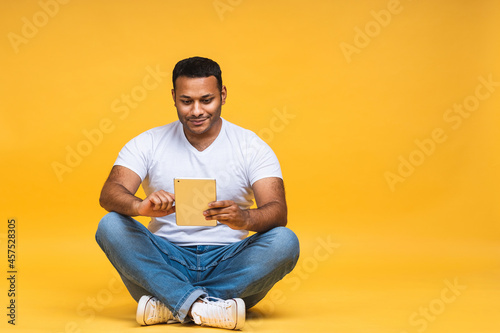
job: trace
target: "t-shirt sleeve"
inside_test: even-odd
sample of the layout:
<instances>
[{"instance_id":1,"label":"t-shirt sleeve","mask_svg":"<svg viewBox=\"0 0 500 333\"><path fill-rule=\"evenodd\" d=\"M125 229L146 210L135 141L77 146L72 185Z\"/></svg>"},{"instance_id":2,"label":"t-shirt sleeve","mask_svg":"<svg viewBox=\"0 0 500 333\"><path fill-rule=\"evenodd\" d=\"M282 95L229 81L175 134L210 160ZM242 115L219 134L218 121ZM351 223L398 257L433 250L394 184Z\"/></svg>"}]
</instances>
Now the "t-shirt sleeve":
<instances>
[{"instance_id":1,"label":"t-shirt sleeve","mask_svg":"<svg viewBox=\"0 0 500 333\"><path fill-rule=\"evenodd\" d=\"M148 173L152 148L152 139L149 133L145 132L131 140L123 147L119 153L114 165L124 166L133 171L140 177L142 182L145 179Z\"/></svg>"},{"instance_id":2,"label":"t-shirt sleeve","mask_svg":"<svg viewBox=\"0 0 500 333\"><path fill-rule=\"evenodd\" d=\"M256 181L264 178L273 177L283 178L280 165L277 157L269 145L257 136L254 133L249 141L247 158L248 168L248 178L252 186Z\"/></svg>"}]
</instances>

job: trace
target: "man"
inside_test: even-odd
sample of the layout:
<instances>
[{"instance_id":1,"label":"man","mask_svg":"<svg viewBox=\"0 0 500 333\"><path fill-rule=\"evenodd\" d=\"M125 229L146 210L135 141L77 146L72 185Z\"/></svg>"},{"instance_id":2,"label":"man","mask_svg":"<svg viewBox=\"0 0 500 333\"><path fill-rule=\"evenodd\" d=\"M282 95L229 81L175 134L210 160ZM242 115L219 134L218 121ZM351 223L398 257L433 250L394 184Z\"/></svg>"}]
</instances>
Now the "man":
<instances>
[{"instance_id":1,"label":"man","mask_svg":"<svg viewBox=\"0 0 500 333\"><path fill-rule=\"evenodd\" d=\"M140 325L193 321L197 324L230 329L242 329L245 319L245 310L253 306L264 297L273 285L293 269L299 256L299 243L294 233L287 227L287 209L280 165L272 149L254 134L221 118L221 107L225 104L227 89L222 83L220 66L210 59L194 57L178 61L173 71L172 97L180 120L145 132L128 142L121 151L101 192L100 203L109 213L100 221L96 235L96 240L119 273L130 294L138 303L136 318ZM209 203L209 209L203 212L207 220L218 220L214 227L177 226L175 214L174 178L216 178L218 200ZM148 216L152 219L147 228L130 216ZM147 198L139 199L135 194L142 182ZM251 208L254 199L258 208ZM249 230L257 233L248 237Z\"/></svg>"}]
</instances>

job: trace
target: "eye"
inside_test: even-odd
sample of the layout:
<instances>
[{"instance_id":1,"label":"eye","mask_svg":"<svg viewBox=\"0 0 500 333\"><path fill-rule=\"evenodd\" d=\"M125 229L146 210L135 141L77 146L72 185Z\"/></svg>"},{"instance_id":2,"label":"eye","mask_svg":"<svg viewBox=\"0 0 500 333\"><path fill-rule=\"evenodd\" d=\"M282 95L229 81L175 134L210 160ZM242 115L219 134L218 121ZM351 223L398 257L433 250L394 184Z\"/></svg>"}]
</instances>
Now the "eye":
<instances>
[{"instance_id":1,"label":"eye","mask_svg":"<svg viewBox=\"0 0 500 333\"><path fill-rule=\"evenodd\" d=\"M211 99L206 99L202 100L203 103L208 104L212 102L213 98L209 98Z\"/></svg>"},{"instance_id":2,"label":"eye","mask_svg":"<svg viewBox=\"0 0 500 333\"><path fill-rule=\"evenodd\" d=\"M181 100L183 104L187 105L191 103L193 101L189 100Z\"/></svg>"}]
</instances>

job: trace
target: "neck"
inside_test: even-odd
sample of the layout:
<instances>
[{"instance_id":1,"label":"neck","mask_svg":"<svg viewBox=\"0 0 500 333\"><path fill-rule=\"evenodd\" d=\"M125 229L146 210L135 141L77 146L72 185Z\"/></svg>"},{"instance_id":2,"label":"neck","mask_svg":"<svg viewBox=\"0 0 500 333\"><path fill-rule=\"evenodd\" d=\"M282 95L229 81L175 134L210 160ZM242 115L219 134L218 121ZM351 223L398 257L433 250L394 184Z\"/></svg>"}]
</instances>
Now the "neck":
<instances>
[{"instance_id":1,"label":"neck","mask_svg":"<svg viewBox=\"0 0 500 333\"><path fill-rule=\"evenodd\" d=\"M219 119L210 129L203 133L199 134L195 134L188 131L184 128L183 130L187 140L194 147L199 151L202 151L209 147L215 140L219 134L222 126L222 119Z\"/></svg>"}]
</instances>

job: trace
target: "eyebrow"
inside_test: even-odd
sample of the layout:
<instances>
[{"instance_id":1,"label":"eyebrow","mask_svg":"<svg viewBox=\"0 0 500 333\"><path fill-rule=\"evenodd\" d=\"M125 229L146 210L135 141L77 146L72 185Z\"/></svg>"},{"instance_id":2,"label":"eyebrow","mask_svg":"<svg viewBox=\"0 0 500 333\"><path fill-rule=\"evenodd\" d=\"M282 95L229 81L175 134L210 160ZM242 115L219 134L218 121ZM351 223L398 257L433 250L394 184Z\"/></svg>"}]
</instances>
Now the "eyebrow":
<instances>
[{"instance_id":1,"label":"eyebrow","mask_svg":"<svg viewBox=\"0 0 500 333\"><path fill-rule=\"evenodd\" d=\"M203 98L201 99L211 97L216 95L212 93L208 93L210 94L206 94L200 97ZM180 98L184 98L191 99L191 96L185 95L180 95Z\"/></svg>"}]
</instances>

